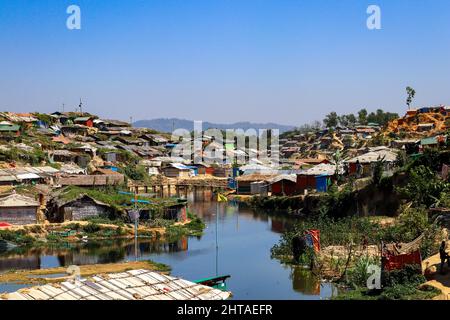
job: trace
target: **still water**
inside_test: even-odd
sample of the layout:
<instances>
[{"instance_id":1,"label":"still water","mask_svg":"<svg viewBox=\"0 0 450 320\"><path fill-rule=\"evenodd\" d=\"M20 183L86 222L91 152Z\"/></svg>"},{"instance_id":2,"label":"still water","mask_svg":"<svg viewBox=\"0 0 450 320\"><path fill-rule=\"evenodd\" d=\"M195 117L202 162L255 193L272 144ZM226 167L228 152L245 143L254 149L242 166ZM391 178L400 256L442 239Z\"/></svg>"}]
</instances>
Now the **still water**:
<instances>
[{"instance_id":1,"label":"still water","mask_svg":"<svg viewBox=\"0 0 450 320\"><path fill-rule=\"evenodd\" d=\"M88 264L150 259L154 261L167 264L172 267L171 274L190 280L196 280L217 275L232 275L227 281L227 286L235 299L326 299L337 293L335 289L330 283L322 283L310 273L301 268L294 268L280 264L279 260L271 260L270 249L279 240L281 233L294 222L290 219L259 213L236 203L218 203L207 201L195 201L190 197L189 209L197 214L208 224L202 237L185 237L173 243L144 240L139 241L137 248L137 258L134 240L121 240L97 242L90 242L83 244L68 244L63 247L28 250L23 252L13 251L0 253L0 272L16 269L29 269ZM23 287L22 285L0 283L0 292L11 292ZM216 224L216 211L220 212L217 226ZM216 246L216 227L217 231L218 248Z\"/></svg>"}]
</instances>

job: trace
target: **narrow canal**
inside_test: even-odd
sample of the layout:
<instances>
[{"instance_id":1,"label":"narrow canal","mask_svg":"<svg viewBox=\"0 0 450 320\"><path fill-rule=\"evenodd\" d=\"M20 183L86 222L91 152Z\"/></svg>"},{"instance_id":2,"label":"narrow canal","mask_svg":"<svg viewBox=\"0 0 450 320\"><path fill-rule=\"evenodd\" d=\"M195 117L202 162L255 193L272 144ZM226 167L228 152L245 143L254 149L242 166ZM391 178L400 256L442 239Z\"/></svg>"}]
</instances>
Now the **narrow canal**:
<instances>
[{"instance_id":1,"label":"narrow canal","mask_svg":"<svg viewBox=\"0 0 450 320\"><path fill-rule=\"evenodd\" d=\"M202 237L183 238L173 243L145 240L139 241L137 259L143 260L148 259L172 266L171 274L190 280L195 280L217 275L232 275L227 281L228 289L233 292L233 298L238 299L326 299L337 293L335 289L330 283L322 283L308 272L302 269L283 265L277 260L271 260L270 249L279 240L280 234L294 222L290 219L260 213L232 202L218 204L207 201L193 201L193 195L190 195L190 210L196 213L208 224ZM106 263L135 260L136 258L134 241L116 240L118 241L90 242L82 244L69 244L64 248L31 249L24 252L13 251L0 253L0 272L16 269L30 269L99 263ZM0 283L0 292L10 292L19 289L22 285ZM218 234L218 248L216 248L216 214L217 208L219 213L217 228Z\"/></svg>"}]
</instances>

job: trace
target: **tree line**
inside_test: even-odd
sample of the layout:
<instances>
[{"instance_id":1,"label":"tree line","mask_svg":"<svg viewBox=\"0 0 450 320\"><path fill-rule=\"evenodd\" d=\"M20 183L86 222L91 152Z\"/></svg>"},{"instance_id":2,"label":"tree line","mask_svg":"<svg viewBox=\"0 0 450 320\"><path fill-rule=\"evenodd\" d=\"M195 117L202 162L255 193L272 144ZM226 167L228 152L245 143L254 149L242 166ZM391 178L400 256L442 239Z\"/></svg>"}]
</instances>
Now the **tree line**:
<instances>
[{"instance_id":1,"label":"tree line","mask_svg":"<svg viewBox=\"0 0 450 320\"><path fill-rule=\"evenodd\" d=\"M357 125L366 125L370 123L376 123L377 125L384 126L389 122L400 117L397 113L386 112L381 109L378 109L374 112L369 112L363 108L357 112L357 115L353 114L349 114L339 115L335 112L331 112L324 118L323 123L326 128L347 127L353 127Z\"/></svg>"}]
</instances>

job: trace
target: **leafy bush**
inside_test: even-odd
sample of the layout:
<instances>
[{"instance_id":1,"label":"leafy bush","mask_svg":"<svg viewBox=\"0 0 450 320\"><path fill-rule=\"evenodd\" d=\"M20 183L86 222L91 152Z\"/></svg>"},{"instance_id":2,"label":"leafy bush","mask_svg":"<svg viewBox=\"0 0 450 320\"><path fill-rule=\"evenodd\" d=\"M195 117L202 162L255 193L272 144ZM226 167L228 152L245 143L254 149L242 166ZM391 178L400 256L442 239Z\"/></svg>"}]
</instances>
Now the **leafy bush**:
<instances>
[{"instance_id":1,"label":"leafy bush","mask_svg":"<svg viewBox=\"0 0 450 320\"><path fill-rule=\"evenodd\" d=\"M380 259L366 255L358 258L355 262L353 266L349 271L347 277L347 283L355 288L367 286L366 285L368 277L368 273L367 273L369 265L376 265L380 266Z\"/></svg>"},{"instance_id":2,"label":"leafy bush","mask_svg":"<svg viewBox=\"0 0 450 320\"><path fill-rule=\"evenodd\" d=\"M353 191L353 187L352 183L349 183L340 191L336 185L331 186L326 194L320 197L319 204L319 212L326 214L333 217L344 217L349 210L350 209L355 206L355 194Z\"/></svg>"},{"instance_id":3,"label":"leafy bush","mask_svg":"<svg viewBox=\"0 0 450 320\"><path fill-rule=\"evenodd\" d=\"M36 240L35 238L27 234L28 233L24 230L10 231L12 230L0 230L0 240L3 240L15 243L16 244L24 245L28 245L33 244Z\"/></svg>"},{"instance_id":4,"label":"leafy bush","mask_svg":"<svg viewBox=\"0 0 450 320\"><path fill-rule=\"evenodd\" d=\"M104 217L96 216L98 217L89 217L82 220L87 221L97 224L112 224L122 226L125 224L123 220L120 219L112 220L108 218Z\"/></svg>"},{"instance_id":5,"label":"leafy bush","mask_svg":"<svg viewBox=\"0 0 450 320\"><path fill-rule=\"evenodd\" d=\"M330 217L323 213L317 217L312 217L298 222L293 227L282 234L278 243L272 247L271 252L273 258L280 258L292 255L292 248L291 243L294 236L300 234L304 234L306 230L313 229L320 229L321 245L324 247L332 245L347 245L350 243L360 244L363 238L367 239L368 244L374 244L378 245L381 241L390 242L409 242L415 239L423 233L425 233L421 246L421 251L424 257L434 252L436 248L434 237L437 228L429 222L427 210L423 208L408 208L403 210L396 223L388 226L380 227L379 223L368 218L364 217L352 217L336 218Z\"/></svg>"},{"instance_id":6,"label":"leafy bush","mask_svg":"<svg viewBox=\"0 0 450 320\"><path fill-rule=\"evenodd\" d=\"M383 284L382 282L383 287L393 287L397 285L408 285L417 286L425 282L426 282L426 278L422 274L421 266L415 265L406 265L403 269L399 270L395 270L388 272L383 272L382 276Z\"/></svg>"},{"instance_id":7,"label":"leafy bush","mask_svg":"<svg viewBox=\"0 0 450 320\"><path fill-rule=\"evenodd\" d=\"M405 187L397 188L398 192L407 199L413 202L415 206L420 206L425 205L426 207L430 207L440 197L443 192L448 192L450 189L450 185L438 177L430 168L423 165L411 169L409 173L409 181Z\"/></svg>"},{"instance_id":8,"label":"leafy bush","mask_svg":"<svg viewBox=\"0 0 450 320\"><path fill-rule=\"evenodd\" d=\"M174 224L174 221L165 219L157 218L158 219L153 219L148 221L148 226L152 228L166 228Z\"/></svg>"},{"instance_id":9,"label":"leafy bush","mask_svg":"<svg viewBox=\"0 0 450 320\"><path fill-rule=\"evenodd\" d=\"M87 225L83 226L83 231L87 233L95 233L100 231L101 229L101 228L98 224L93 222L89 222Z\"/></svg>"},{"instance_id":10,"label":"leafy bush","mask_svg":"<svg viewBox=\"0 0 450 320\"><path fill-rule=\"evenodd\" d=\"M81 229L81 225L78 223L71 223L67 225L66 228L70 230L75 230L77 231Z\"/></svg>"}]
</instances>

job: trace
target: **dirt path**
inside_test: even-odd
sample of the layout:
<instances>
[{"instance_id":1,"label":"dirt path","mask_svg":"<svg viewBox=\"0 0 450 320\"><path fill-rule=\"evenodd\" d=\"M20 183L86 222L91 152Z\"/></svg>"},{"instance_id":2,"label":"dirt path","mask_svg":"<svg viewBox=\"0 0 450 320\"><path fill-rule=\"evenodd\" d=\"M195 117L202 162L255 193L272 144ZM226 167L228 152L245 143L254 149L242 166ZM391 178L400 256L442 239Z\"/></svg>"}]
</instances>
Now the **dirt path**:
<instances>
[{"instance_id":1,"label":"dirt path","mask_svg":"<svg viewBox=\"0 0 450 320\"><path fill-rule=\"evenodd\" d=\"M448 267L445 275L441 275L439 271L440 265L440 257L438 253L426 259L422 263L422 268L425 273L426 268L431 269L431 275L427 278L431 279L423 285L429 285L434 287L442 291L443 293L433 298L433 300L450 300L450 271ZM448 246L450 242L447 242L447 248Z\"/></svg>"}]
</instances>

